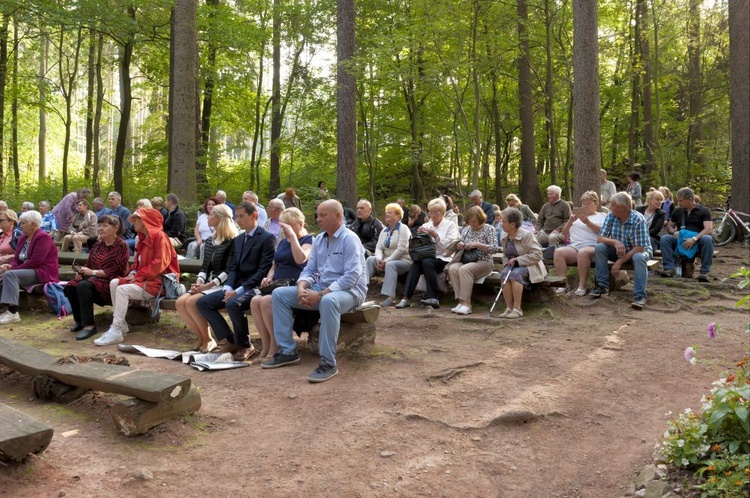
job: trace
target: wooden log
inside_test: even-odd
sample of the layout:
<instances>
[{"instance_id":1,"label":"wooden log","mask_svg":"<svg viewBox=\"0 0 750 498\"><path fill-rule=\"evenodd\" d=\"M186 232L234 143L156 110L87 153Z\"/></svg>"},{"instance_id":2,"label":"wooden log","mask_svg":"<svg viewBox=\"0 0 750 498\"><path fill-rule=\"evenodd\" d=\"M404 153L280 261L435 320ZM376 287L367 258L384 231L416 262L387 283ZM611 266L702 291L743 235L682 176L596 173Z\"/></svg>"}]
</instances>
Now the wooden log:
<instances>
[{"instance_id":1,"label":"wooden log","mask_svg":"<svg viewBox=\"0 0 750 498\"><path fill-rule=\"evenodd\" d=\"M90 391L90 389L73 386L63 383L47 375L36 375L33 380L33 388L35 396L39 399L53 401L63 404L68 404L78 399L85 394Z\"/></svg>"},{"instance_id":2,"label":"wooden log","mask_svg":"<svg viewBox=\"0 0 750 498\"><path fill-rule=\"evenodd\" d=\"M0 363L31 377L45 373L63 383L84 388L136 397L153 402L168 402L184 397L190 389L191 381L189 377L134 369L124 366L93 362L91 363L61 364L51 355L0 336Z\"/></svg>"},{"instance_id":3,"label":"wooden log","mask_svg":"<svg viewBox=\"0 0 750 498\"><path fill-rule=\"evenodd\" d=\"M376 336L376 327L374 323L349 323L342 320L340 327L337 343L337 352L360 347L365 344L374 343ZM316 324L308 334L308 350L316 354L319 350L319 343L320 325Z\"/></svg>"},{"instance_id":4,"label":"wooden log","mask_svg":"<svg viewBox=\"0 0 750 498\"><path fill-rule=\"evenodd\" d=\"M39 453L45 450L51 442L53 434L53 429L25 414L0 402L0 460L16 462L21 462L32 453Z\"/></svg>"},{"instance_id":5,"label":"wooden log","mask_svg":"<svg viewBox=\"0 0 750 498\"><path fill-rule=\"evenodd\" d=\"M112 407L111 414L115 426L126 436L132 436L144 434L154 427L178 416L196 412L201 408L201 398L197 389L191 388L186 396L173 402L152 403L135 398L131 398Z\"/></svg>"}]
</instances>

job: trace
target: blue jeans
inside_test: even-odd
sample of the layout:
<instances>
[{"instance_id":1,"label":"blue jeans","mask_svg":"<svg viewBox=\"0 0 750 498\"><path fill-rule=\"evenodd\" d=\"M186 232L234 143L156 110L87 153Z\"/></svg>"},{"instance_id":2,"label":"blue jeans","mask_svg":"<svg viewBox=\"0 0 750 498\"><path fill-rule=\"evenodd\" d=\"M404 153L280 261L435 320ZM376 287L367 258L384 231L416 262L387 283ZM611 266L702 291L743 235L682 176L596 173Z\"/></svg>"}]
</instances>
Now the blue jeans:
<instances>
[{"instance_id":1,"label":"blue jeans","mask_svg":"<svg viewBox=\"0 0 750 498\"><path fill-rule=\"evenodd\" d=\"M662 255L662 263L664 270L675 269L675 250L677 246L677 237L668 234L662 236L660 242L660 247ZM709 235L704 235L698 241L699 246L698 251L700 254L701 262L700 273L705 274L709 273L711 267L714 248L714 239Z\"/></svg>"},{"instance_id":2,"label":"blue jeans","mask_svg":"<svg viewBox=\"0 0 750 498\"><path fill-rule=\"evenodd\" d=\"M615 247L602 243L598 243L595 248L596 286L609 288L609 272L608 261L617 261L618 258ZM633 292L634 298L646 298L646 287L648 275L648 269L647 265L648 257L646 253L641 252L633 255L631 261L634 268L634 275Z\"/></svg>"},{"instance_id":3,"label":"blue jeans","mask_svg":"<svg viewBox=\"0 0 750 498\"><path fill-rule=\"evenodd\" d=\"M346 313L362 303L351 291L336 291L326 294L315 308L301 305L298 300L296 286L278 288L273 291L272 298L274 333L275 339L281 353L287 355L296 355L296 344L293 337L293 309L317 309L320 313L319 353L322 361L331 366L336 366L336 353L341 314ZM311 287L315 290L322 290L321 286L316 284Z\"/></svg>"},{"instance_id":4,"label":"blue jeans","mask_svg":"<svg viewBox=\"0 0 750 498\"><path fill-rule=\"evenodd\" d=\"M253 296L252 291L244 293L240 296L234 296L225 303L223 302L224 296L224 291L216 291L200 298L196 303L197 308L203 317L208 321L218 340L226 339L238 347L250 348L248 320L244 312L249 309L250 301ZM234 333L229 327L219 310L225 308L232 322Z\"/></svg>"}]
</instances>

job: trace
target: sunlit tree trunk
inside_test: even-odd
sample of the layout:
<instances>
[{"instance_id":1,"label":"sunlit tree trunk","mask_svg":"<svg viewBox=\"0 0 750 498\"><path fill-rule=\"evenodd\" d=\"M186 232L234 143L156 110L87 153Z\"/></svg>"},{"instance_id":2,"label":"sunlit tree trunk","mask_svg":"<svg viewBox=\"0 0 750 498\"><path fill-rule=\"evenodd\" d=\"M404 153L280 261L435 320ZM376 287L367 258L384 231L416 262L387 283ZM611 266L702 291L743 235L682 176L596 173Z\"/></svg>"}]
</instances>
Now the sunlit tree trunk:
<instances>
[{"instance_id":1,"label":"sunlit tree trunk","mask_svg":"<svg viewBox=\"0 0 750 498\"><path fill-rule=\"evenodd\" d=\"M47 88L46 78L47 66L47 60L49 45L49 41L45 33L42 33L40 39L39 69L38 80L39 104L39 123L38 146L38 180L40 185L44 185L46 181L46 110Z\"/></svg>"},{"instance_id":2,"label":"sunlit tree trunk","mask_svg":"<svg viewBox=\"0 0 750 498\"><path fill-rule=\"evenodd\" d=\"M281 188L280 181L280 147L281 127L282 123L281 116L281 86L280 82L281 62L281 0L273 0L273 32L272 36L273 56L271 111L271 133L270 156L270 167L269 198L272 198L279 193Z\"/></svg>"},{"instance_id":3,"label":"sunlit tree trunk","mask_svg":"<svg viewBox=\"0 0 750 498\"><path fill-rule=\"evenodd\" d=\"M197 28L196 24L197 0L175 0L172 22L174 35L171 44L173 66L170 70L172 82L170 86L170 105L171 109L169 151L170 149L169 180L167 190L186 200L196 198L196 149L198 113L197 83L198 61Z\"/></svg>"},{"instance_id":4,"label":"sunlit tree trunk","mask_svg":"<svg viewBox=\"0 0 750 498\"><path fill-rule=\"evenodd\" d=\"M702 119L703 98L702 94L703 88L703 79L701 59L702 55L700 43L701 16L700 12L702 0L690 0L690 8L688 26L688 60L689 94L689 123L687 147L687 183L691 183L693 171L693 165L702 166L704 161L702 151L703 144Z\"/></svg>"},{"instance_id":5,"label":"sunlit tree trunk","mask_svg":"<svg viewBox=\"0 0 750 498\"><path fill-rule=\"evenodd\" d=\"M730 71L731 85L731 108L732 184L732 202L735 209L746 213L750 212L750 151L750 140L748 140L748 130L750 130L750 0L731 0L729 4Z\"/></svg>"},{"instance_id":6,"label":"sunlit tree trunk","mask_svg":"<svg viewBox=\"0 0 750 498\"><path fill-rule=\"evenodd\" d=\"M356 206L357 196L356 130L356 80L353 69L349 66L355 53L356 39L355 35L356 5L355 0L337 0L337 134L338 138L337 151L337 161L338 169L337 174L336 197L350 207Z\"/></svg>"},{"instance_id":7,"label":"sunlit tree trunk","mask_svg":"<svg viewBox=\"0 0 750 498\"><path fill-rule=\"evenodd\" d=\"M639 56L641 61L642 71L642 86L643 126L643 138L645 153L645 175L649 176L654 165L654 139L651 84L651 66L649 40L648 19L648 11L647 0L637 0L637 4L636 8L638 19L638 25L640 28L638 39L639 49Z\"/></svg>"},{"instance_id":8,"label":"sunlit tree trunk","mask_svg":"<svg viewBox=\"0 0 750 498\"><path fill-rule=\"evenodd\" d=\"M96 91L95 105L93 118L92 142L93 146L92 155L92 180L93 192L95 196L101 195L100 166L100 138L102 111L104 96L104 89L102 73L102 61L104 45L104 35L99 33L97 44L97 52L95 65Z\"/></svg>"},{"instance_id":9,"label":"sunlit tree trunk","mask_svg":"<svg viewBox=\"0 0 750 498\"><path fill-rule=\"evenodd\" d=\"M598 192L599 188L600 152L599 97L598 60L598 13L597 0L573 0L573 11L574 46L573 51L574 84L573 89L573 128L575 136L574 151L574 178L575 188L572 200L577 204L583 193L590 190Z\"/></svg>"},{"instance_id":10,"label":"sunlit tree trunk","mask_svg":"<svg viewBox=\"0 0 750 498\"><path fill-rule=\"evenodd\" d=\"M535 164L534 130L533 115L533 99L531 82L530 51L529 35L527 27L528 19L528 10L526 0L518 0L517 6L518 16L518 30L520 45L520 53L517 60L519 77L518 83L519 88L521 130L521 175L520 190L523 202L528 204L533 210L541 209L542 203Z\"/></svg>"},{"instance_id":11,"label":"sunlit tree trunk","mask_svg":"<svg viewBox=\"0 0 750 498\"><path fill-rule=\"evenodd\" d=\"M13 93L11 104L11 131L12 135L11 154L10 160L13 171L16 189L16 194L20 193L20 173L19 169L18 134L18 118L19 88L18 83L19 61L19 34L18 19L15 15L13 20L14 36L13 63L12 83Z\"/></svg>"}]
</instances>

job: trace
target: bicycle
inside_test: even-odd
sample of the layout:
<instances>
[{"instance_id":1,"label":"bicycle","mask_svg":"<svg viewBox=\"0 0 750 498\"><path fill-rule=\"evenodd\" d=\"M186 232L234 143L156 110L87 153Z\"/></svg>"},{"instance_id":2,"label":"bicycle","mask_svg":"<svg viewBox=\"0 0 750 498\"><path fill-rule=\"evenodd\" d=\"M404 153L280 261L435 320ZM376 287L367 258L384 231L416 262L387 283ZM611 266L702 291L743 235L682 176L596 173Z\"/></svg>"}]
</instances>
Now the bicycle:
<instances>
[{"instance_id":1,"label":"bicycle","mask_svg":"<svg viewBox=\"0 0 750 498\"><path fill-rule=\"evenodd\" d=\"M724 213L720 216L716 217L712 220L713 226L712 238L714 239L714 245L718 247L725 246L735 239L739 229L741 234L744 229L745 236L745 243L750 243L750 223L743 221L740 217L750 218L750 214L734 211L731 206L731 196L726 199L725 209L716 209L715 212Z\"/></svg>"}]
</instances>

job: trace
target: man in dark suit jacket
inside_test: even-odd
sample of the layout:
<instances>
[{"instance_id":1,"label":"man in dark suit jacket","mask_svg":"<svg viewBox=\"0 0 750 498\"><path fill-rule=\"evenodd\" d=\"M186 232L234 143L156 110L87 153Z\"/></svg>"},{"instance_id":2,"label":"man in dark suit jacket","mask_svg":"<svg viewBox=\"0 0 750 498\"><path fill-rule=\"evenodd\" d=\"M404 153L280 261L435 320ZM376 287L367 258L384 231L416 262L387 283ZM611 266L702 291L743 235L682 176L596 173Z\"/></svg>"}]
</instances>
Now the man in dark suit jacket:
<instances>
[{"instance_id":1,"label":"man in dark suit jacket","mask_svg":"<svg viewBox=\"0 0 750 498\"><path fill-rule=\"evenodd\" d=\"M245 311L249 310L250 300L256 295L255 290L271 268L274 255L275 237L257 224L258 213L254 205L243 201L235 209L235 221L244 232L239 234L234 240L234 254L223 290L208 294L197 301L197 309L206 318L218 339L227 341L221 352L231 352L236 361L247 361L255 352L249 340L249 329ZM233 325L233 334L219 310L226 308Z\"/></svg>"}]
</instances>

